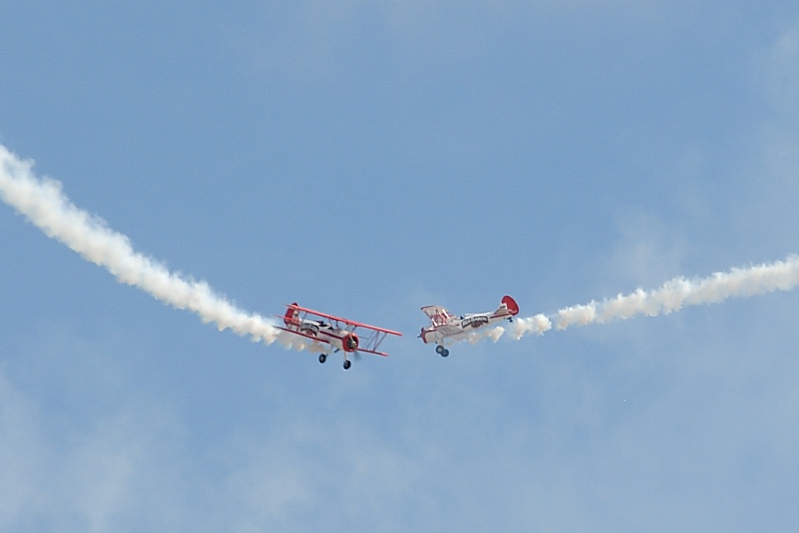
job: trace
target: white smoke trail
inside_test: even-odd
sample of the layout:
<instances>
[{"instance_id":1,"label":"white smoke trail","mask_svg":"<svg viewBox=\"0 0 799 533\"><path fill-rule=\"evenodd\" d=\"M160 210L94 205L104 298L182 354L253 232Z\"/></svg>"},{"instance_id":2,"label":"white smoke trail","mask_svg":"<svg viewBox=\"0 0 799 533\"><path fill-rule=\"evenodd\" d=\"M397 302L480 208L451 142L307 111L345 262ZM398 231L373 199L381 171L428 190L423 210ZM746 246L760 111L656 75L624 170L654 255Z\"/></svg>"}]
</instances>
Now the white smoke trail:
<instances>
[{"instance_id":1,"label":"white smoke trail","mask_svg":"<svg viewBox=\"0 0 799 533\"><path fill-rule=\"evenodd\" d=\"M490 339L495 343L503 336L506 330L501 326L497 326L492 328L483 328L476 330L462 332L458 334L452 335L444 339L443 344L445 346L450 346L465 341L471 344L475 344L486 339Z\"/></svg>"},{"instance_id":2,"label":"white smoke trail","mask_svg":"<svg viewBox=\"0 0 799 533\"><path fill-rule=\"evenodd\" d=\"M682 307L721 302L729 298L761 295L778 290L787 291L799 286L799 256L789 256L786 260L744 268L734 268L726 272L717 272L708 277L696 280L689 280L683 277L674 278L655 290L647 291L640 289L626 295L620 294L612 299L564 308L551 316L539 315L515 320L514 338L518 339L529 333L541 335L553 327L562 330L574 325L602 324L639 315L655 316L679 311Z\"/></svg>"},{"instance_id":3,"label":"white smoke trail","mask_svg":"<svg viewBox=\"0 0 799 533\"><path fill-rule=\"evenodd\" d=\"M280 337L286 347L314 351L315 347L284 337L273 322L257 314L248 314L218 295L204 282L185 279L152 259L134 251L127 237L108 228L104 221L74 206L62 192L60 182L46 178L38 179L32 170L33 162L21 160L0 144L0 198L13 207L47 235L60 241L88 260L105 268L121 282L138 287L169 306L194 312L206 323L212 322L221 330L230 329L240 335L270 344ZM640 289L626 295L620 294L612 299L564 308L549 316L542 314L514 320L513 335L517 340L527 334L541 334L553 328L562 330L574 325L600 324L641 315L655 316L678 311L681 307L720 302L731 297L759 295L778 290L788 291L799 285L799 257L791 256L782 261L716 273L706 278L695 280L678 277L651 291ZM464 339L474 343L489 336L495 343L505 331L499 327L483 332L475 333Z\"/></svg>"},{"instance_id":4,"label":"white smoke trail","mask_svg":"<svg viewBox=\"0 0 799 533\"><path fill-rule=\"evenodd\" d=\"M138 287L163 302L176 308L195 312L204 323L214 323L220 331L228 328L240 335L248 335L255 341L263 341L270 345L281 333L271 322L259 315L246 313L215 293L205 282L185 279L152 259L134 251L127 237L108 228L104 221L76 207L62 192L60 182L48 178L38 179L32 170L33 162L21 160L0 144L0 198L13 207L47 235L60 241L89 261L105 268L121 282Z\"/></svg>"}]
</instances>

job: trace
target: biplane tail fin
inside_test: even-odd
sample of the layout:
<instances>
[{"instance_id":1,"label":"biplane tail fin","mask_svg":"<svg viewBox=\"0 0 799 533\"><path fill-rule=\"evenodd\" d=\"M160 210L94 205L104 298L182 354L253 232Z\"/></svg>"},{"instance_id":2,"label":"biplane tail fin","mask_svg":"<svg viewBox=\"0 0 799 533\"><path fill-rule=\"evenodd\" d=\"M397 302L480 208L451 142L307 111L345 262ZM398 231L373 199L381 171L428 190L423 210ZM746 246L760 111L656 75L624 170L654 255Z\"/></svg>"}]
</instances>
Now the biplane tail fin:
<instances>
[{"instance_id":1,"label":"biplane tail fin","mask_svg":"<svg viewBox=\"0 0 799 533\"><path fill-rule=\"evenodd\" d=\"M509 295L505 295L501 300L501 304L498 310L497 309L497 314L504 313L510 314L512 316L516 316L519 312L519 307L516 301Z\"/></svg>"},{"instance_id":2,"label":"biplane tail fin","mask_svg":"<svg viewBox=\"0 0 799 533\"><path fill-rule=\"evenodd\" d=\"M300 313L297 302L295 302L288 306L283 318L284 322L286 326L299 325L299 317Z\"/></svg>"}]
</instances>

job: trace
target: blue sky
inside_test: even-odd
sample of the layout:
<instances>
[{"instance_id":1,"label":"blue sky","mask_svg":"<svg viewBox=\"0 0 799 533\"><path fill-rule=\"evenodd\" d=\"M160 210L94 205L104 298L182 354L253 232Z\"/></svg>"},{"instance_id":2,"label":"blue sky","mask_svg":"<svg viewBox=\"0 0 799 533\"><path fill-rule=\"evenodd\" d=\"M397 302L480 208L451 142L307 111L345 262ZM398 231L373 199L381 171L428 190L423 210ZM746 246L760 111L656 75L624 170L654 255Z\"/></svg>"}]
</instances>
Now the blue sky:
<instances>
[{"instance_id":1,"label":"blue sky","mask_svg":"<svg viewBox=\"0 0 799 533\"><path fill-rule=\"evenodd\" d=\"M776 293L643 318L455 347L445 360L415 337L426 318L418 308L437 303L457 312L493 310L504 293L514 295L525 316L658 285L676 276L702 277L732 267L779 260L797 251L799 183L799 9L794 2L441 2L139 3L97 2L0 2L0 143L35 163L37 173L59 179L71 200L129 237L137 250L190 277L205 280L244 309L270 316L292 302L405 332L385 342L390 358L365 358L345 373L337 361L321 366L312 354L259 344L215 328L123 284L45 235L4 204L0 215L0 531L408 531L679 531L785 531L799 519L793 496L799 491L796 293Z\"/></svg>"}]
</instances>

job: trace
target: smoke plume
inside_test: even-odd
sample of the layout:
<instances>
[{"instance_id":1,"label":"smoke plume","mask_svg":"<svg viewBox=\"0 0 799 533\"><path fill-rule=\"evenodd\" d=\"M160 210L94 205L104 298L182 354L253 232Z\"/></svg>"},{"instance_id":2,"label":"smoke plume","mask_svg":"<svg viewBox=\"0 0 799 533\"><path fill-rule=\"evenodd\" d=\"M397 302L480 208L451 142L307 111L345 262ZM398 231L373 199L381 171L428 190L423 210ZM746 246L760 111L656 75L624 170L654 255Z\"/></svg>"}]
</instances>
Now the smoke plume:
<instances>
[{"instance_id":1,"label":"smoke plume","mask_svg":"<svg viewBox=\"0 0 799 533\"><path fill-rule=\"evenodd\" d=\"M214 323L220 331L229 329L242 336L248 335L255 341L263 341L270 345L281 332L269 321L261 316L244 312L216 293L204 282L183 278L152 259L134 251L127 237L108 228L104 221L76 207L63 193L60 182L45 177L40 179L33 172L33 162L21 160L0 144L0 198L14 208L47 235L60 241L89 261L105 268L122 283L138 287L164 303L178 309L188 310L198 315L204 323Z\"/></svg>"},{"instance_id":2,"label":"smoke plume","mask_svg":"<svg viewBox=\"0 0 799 533\"><path fill-rule=\"evenodd\" d=\"M0 198L14 208L47 235L60 241L89 261L105 268L122 283L138 287L164 303L176 308L194 312L206 323L214 323L220 331L229 329L240 335L270 344L279 338L288 347L296 349L313 349L304 342L285 337L273 322L259 315L244 312L215 292L204 282L185 278L146 256L134 251L127 237L110 229L103 220L76 207L63 193L60 182L47 178L38 178L33 171L33 162L20 159L0 144ZM541 334L553 328L561 330L577 325L602 324L639 315L655 316L674 312L688 306L721 302L728 298L759 295L778 290L788 291L799 285L799 256L789 256L786 260L716 273L704 278L691 280L681 277L670 280L657 289L648 292L642 289L610 299L564 308L551 315L538 314L530 317L515 319L512 334L517 340L527 334ZM495 341L505 332L501 327L465 337L472 343L488 337Z\"/></svg>"},{"instance_id":3,"label":"smoke plume","mask_svg":"<svg viewBox=\"0 0 799 533\"><path fill-rule=\"evenodd\" d=\"M717 272L706 278L690 280L683 277L674 278L651 292L640 289L625 295L620 294L612 299L564 308L549 316L539 314L528 318L516 319L514 336L517 340L528 333L542 334L553 327L562 330L574 325L602 324L621 319L626 319L639 315L657 316L678 311L684 307L721 302L729 298L760 295L779 290L788 291L799 285L799 257L789 256L786 260L743 268L734 268L725 272Z\"/></svg>"}]
</instances>

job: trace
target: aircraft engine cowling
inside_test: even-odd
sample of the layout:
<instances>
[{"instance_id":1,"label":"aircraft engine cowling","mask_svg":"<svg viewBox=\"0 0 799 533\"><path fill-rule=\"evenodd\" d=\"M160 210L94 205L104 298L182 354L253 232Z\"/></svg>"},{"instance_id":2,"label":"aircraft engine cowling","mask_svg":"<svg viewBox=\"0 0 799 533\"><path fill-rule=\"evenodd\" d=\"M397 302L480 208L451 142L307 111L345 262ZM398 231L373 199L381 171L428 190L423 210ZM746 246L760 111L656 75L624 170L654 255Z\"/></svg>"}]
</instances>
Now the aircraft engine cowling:
<instances>
[{"instance_id":1,"label":"aircraft engine cowling","mask_svg":"<svg viewBox=\"0 0 799 533\"><path fill-rule=\"evenodd\" d=\"M359 340L358 336L354 333L347 333L342 339L342 349L346 352L353 352L357 350L359 345Z\"/></svg>"}]
</instances>

